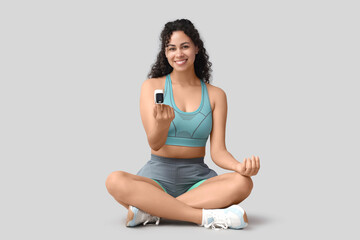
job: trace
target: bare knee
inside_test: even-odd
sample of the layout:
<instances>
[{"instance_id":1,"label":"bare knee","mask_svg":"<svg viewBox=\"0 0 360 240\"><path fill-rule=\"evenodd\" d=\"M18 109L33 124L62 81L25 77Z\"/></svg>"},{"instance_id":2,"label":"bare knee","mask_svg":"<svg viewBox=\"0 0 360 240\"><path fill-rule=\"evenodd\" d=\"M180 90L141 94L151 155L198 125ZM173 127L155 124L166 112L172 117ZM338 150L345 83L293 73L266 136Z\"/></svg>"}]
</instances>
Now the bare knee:
<instances>
[{"instance_id":1,"label":"bare knee","mask_svg":"<svg viewBox=\"0 0 360 240\"><path fill-rule=\"evenodd\" d=\"M233 178L232 180L235 193L235 202L239 203L249 196L253 188L253 182L251 178L246 176L244 176L238 173L234 173L232 177Z\"/></svg>"},{"instance_id":2,"label":"bare knee","mask_svg":"<svg viewBox=\"0 0 360 240\"><path fill-rule=\"evenodd\" d=\"M128 185L127 183L129 180L128 173L121 171L116 171L111 173L110 173L106 180L105 184L108 191L111 195L121 195L126 194Z\"/></svg>"},{"instance_id":3,"label":"bare knee","mask_svg":"<svg viewBox=\"0 0 360 240\"><path fill-rule=\"evenodd\" d=\"M242 176L241 174L242 180L241 188L245 191L244 192L248 193L248 195L250 194L253 188L253 182L251 178L252 177Z\"/></svg>"}]
</instances>

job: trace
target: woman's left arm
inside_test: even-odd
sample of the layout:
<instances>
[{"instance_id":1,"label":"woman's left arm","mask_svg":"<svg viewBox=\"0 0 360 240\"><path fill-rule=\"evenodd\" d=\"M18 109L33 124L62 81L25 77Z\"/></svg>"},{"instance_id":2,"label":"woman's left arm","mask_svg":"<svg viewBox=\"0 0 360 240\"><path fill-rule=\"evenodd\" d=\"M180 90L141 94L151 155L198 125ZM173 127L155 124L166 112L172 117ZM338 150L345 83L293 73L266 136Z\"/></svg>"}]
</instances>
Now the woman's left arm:
<instances>
[{"instance_id":1,"label":"woman's left arm","mask_svg":"<svg viewBox=\"0 0 360 240\"><path fill-rule=\"evenodd\" d=\"M217 87L212 86L211 96L214 100L213 117L213 122L212 131L210 135L210 149L211 157L214 163L220 167L228 170L232 170L237 172L245 176L252 176L257 174L259 170L260 166L260 162L259 157L252 156L251 158L245 158L242 163L238 161L227 151L225 141L226 122L227 116L227 100L225 92L221 89Z\"/></svg>"}]
</instances>

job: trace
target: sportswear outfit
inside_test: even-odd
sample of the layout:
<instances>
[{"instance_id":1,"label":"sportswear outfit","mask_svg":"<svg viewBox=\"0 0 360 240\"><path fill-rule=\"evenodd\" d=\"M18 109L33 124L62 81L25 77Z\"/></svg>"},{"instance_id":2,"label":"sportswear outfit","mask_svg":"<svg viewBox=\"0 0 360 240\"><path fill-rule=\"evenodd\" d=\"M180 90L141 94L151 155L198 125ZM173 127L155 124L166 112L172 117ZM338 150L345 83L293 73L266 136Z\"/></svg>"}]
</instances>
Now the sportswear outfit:
<instances>
[{"instance_id":1,"label":"sportswear outfit","mask_svg":"<svg viewBox=\"0 0 360 240\"><path fill-rule=\"evenodd\" d=\"M171 196L176 197L198 186L207 179L218 175L217 173L206 165L203 157L195 158L168 158L151 154L150 160L138 171L137 175L147 177L155 181ZM174 110L175 116L169 128L167 139L165 145L171 145L195 147L204 147L206 143L212 128L212 111L206 85L200 79L202 92L201 103L197 110L193 112L183 112L175 104L170 74L167 74L166 79L164 93L164 104L171 106Z\"/></svg>"},{"instance_id":2,"label":"sportswear outfit","mask_svg":"<svg viewBox=\"0 0 360 240\"><path fill-rule=\"evenodd\" d=\"M198 186L206 180L217 175L215 171L209 168L204 162L204 157L194 158L168 158L151 154L150 160L138 171L137 175L146 177L154 180L162 187L164 191L174 197L179 196L188 191ZM183 112L175 104L170 74L167 74L166 79L164 93L164 103L172 107L175 113L175 117L171 123L165 145L172 145L194 147L204 147L212 129L212 111L206 85L200 79L202 92L201 103L197 110L193 112ZM201 226L214 229L224 229L228 228L241 229L247 226L246 215L244 210L239 205L233 205L224 209L203 209L202 220ZM155 222L159 224L160 218L149 214L135 207L130 206L126 225L132 227L141 224L145 225L149 222Z\"/></svg>"}]
</instances>

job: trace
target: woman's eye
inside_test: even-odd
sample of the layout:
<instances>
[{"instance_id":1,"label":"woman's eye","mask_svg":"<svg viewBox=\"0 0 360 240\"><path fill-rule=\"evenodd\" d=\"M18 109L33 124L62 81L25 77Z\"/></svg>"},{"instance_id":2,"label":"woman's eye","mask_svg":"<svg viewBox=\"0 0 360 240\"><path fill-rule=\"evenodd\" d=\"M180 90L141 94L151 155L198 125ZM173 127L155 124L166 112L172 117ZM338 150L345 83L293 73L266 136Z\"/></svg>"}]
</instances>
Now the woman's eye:
<instances>
[{"instance_id":1,"label":"woman's eye","mask_svg":"<svg viewBox=\"0 0 360 240\"><path fill-rule=\"evenodd\" d=\"M176 49L174 48L169 48L169 51L174 51Z\"/></svg>"},{"instance_id":2,"label":"woman's eye","mask_svg":"<svg viewBox=\"0 0 360 240\"><path fill-rule=\"evenodd\" d=\"M185 49L190 47L186 45L182 47L185 48Z\"/></svg>"}]
</instances>

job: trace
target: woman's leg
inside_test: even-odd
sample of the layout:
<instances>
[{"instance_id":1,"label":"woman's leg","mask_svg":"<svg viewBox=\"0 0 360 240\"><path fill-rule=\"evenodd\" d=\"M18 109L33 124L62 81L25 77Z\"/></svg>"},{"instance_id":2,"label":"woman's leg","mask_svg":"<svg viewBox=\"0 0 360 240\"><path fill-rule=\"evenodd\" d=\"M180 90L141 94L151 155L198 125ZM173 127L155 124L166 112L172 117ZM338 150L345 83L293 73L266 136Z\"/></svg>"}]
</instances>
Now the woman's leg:
<instances>
[{"instance_id":1,"label":"woman's leg","mask_svg":"<svg viewBox=\"0 0 360 240\"><path fill-rule=\"evenodd\" d=\"M163 190L161 186L153 180L149 178L142 178L142 180L162 190ZM127 204L118 199L115 198L115 200L125 207L127 209L129 209L129 204ZM110 187L112 186L108 186L111 179L110 178L112 174L115 174L113 173L111 174L110 174L106 182L106 186L108 189L109 191L109 187ZM110 191L108 192L112 195L110 192Z\"/></svg>"},{"instance_id":2,"label":"woman's leg","mask_svg":"<svg viewBox=\"0 0 360 240\"><path fill-rule=\"evenodd\" d=\"M224 208L234 204L238 204L248 197L253 187L253 183L250 177L245 177L236 172L224 174L208 179L199 186L177 197L177 199L185 204L194 208L203 209L201 208L209 209Z\"/></svg>"},{"instance_id":3,"label":"woman's leg","mask_svg":"<svg viewBox=\"0 0 360 240\"><path fill-rule=\"evenodd\" d=\"M188 206L188 205L176 199L163 191L163 188L150 179L121 171L110 173L106 181L106 186L110 194L120 203L127 208L130 205L134 206L152 215L169 219L192 222L200 225L202 222L202 210Z\"/></svg>"}]
</instances>

